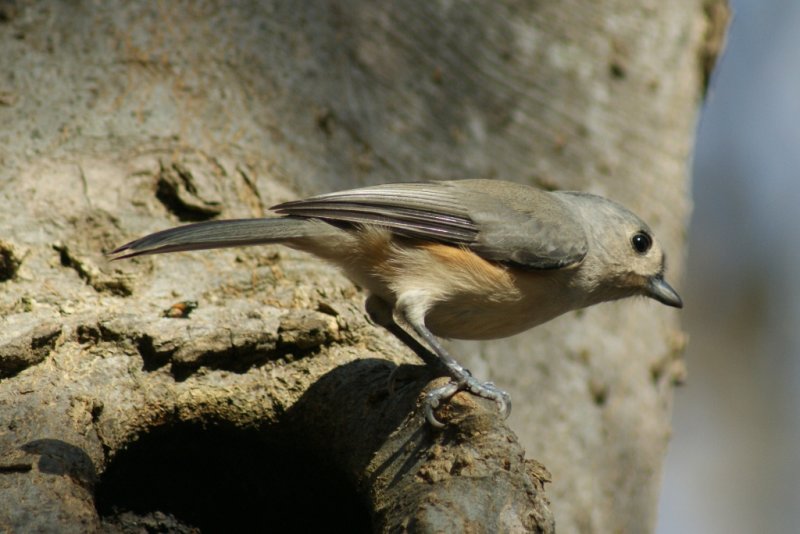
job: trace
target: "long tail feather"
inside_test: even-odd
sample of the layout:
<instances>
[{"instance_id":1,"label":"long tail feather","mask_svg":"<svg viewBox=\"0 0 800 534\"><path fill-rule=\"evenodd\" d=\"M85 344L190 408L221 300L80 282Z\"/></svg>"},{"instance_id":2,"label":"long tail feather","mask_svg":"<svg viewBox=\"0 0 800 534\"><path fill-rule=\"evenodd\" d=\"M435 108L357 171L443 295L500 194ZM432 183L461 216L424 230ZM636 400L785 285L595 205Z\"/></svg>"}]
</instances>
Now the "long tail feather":
<instances>
[{"instance_id":1,"label":"long tail feather","mask_svg":"<svg viewBox=\"0 0 800 534\"><path fill-rule=\"evenodd\" d=\"M289 217L276 217L278 218L238 219L209 221L172 228L151 234L123 245L108 254L115 260L149 254L256 245L280 242L305 236L310 228L308 219Z\"/></svg>"}]
</instances>

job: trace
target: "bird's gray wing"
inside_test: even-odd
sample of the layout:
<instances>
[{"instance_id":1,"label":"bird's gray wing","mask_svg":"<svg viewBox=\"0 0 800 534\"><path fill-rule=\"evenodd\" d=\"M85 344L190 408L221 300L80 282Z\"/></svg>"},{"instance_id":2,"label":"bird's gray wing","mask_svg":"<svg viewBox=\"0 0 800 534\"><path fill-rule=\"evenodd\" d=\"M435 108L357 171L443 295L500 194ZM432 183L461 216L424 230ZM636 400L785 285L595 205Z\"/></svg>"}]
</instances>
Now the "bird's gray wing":
<instances>
[{"instance_id":1,"label":"bird's gray wing","mask_svg":"<svg viewBox=\"0 0 800 534\"><path fill-rule=\"evenodd\" d=\"M326 194L273 206L273 210L281 214L321 219L333 223L372 224L383 226L398 235L468 248L486 259L527 269L549 269L569 266L582 260L586 253L586 239L581 225L562 202L548 193L528 186L493 180L463 180L440 182L416 182L388 184Z\"/></svg>"},{"instance_id":2,"label":"bird's gray wing","mask_svg":"<svg viewBox=\"0 0 800 534\"><path fill-rule=\"evenodd\" d=\"M288 202L273 206L272 210L280 214L316 218L335 223L373 224L385 227L398 235L465 246L474 242L478 234L478 228L470 218L467 211L441 182L412 182L381 185L320 195L302 200Z\"/></svg>"},{"instance_id":3,"label":"bird's gray wing","mask_svg":"<svg viewBox=\"0 0 800 534\"><path fill-rule=\"evenodd\" d=\"M566 267L580 263L587 254L589 247L582 215L558 194L512 182L483 180L467 180L460 186L462 202L468 209L471 218L480 229L475 243L469 248L486 259L513 265L525 269L552 269Z\"/></svg>"}]
</instances>

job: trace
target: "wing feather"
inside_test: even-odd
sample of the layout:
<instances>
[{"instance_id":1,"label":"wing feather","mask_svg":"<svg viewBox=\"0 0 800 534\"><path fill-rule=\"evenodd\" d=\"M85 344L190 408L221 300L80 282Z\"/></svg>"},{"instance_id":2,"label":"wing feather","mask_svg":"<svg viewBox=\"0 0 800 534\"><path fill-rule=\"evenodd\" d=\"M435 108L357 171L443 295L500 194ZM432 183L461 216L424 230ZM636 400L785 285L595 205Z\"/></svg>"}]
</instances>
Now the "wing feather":
<instances>
[{"instance_id":1,"label":"wing feather","mask_svg":"<svg viewBox=\"0 0 800 534\"><path fill-rule=\"evenodd\" d=\"M318 218L333 222L381 225L400 235L408 237L433 240L455 245L469 245L475 241L479 231L475 223L470 219L467 209L459 204L439 182L414 182L416 183L389 184L321 195L302 200L287 202L270 208L280 214Z\"/></svg>"}]
</instances>

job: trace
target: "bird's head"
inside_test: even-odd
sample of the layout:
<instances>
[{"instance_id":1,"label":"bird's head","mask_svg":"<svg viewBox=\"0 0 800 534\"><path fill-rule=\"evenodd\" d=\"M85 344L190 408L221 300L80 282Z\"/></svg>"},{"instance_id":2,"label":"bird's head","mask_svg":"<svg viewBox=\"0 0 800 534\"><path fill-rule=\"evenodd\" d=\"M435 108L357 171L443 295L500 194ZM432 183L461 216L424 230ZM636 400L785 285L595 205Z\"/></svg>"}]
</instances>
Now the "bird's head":
<instances>
[{"instance_id":1,"label":"bird's head","mask_svg":"<svg viewBox=\"0 0 800 534\"><path fill-rule=\"evenodd\" d=\"M568 193L574 206L580 211L589 242L589 251L584 262L587 275L598 291L609 299L638 295L646 296L669 306L680 308L684 305L677 292L665 281L666 259L665 252L649 227L637 216L621 205L605 198L584 193Z\"/></svg>"}]
</instances>

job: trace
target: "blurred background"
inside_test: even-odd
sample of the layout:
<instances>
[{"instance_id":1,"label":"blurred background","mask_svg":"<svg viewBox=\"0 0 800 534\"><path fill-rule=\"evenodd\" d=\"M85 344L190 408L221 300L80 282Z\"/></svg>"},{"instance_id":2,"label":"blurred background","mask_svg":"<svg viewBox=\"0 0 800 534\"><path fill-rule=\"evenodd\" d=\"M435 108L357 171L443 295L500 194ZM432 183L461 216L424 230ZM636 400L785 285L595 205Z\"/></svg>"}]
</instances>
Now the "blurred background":
<instances>
[{"instance_id":1,"label":"blurred background","mask_svg":"<svg viewBox=\"0 0 800 534\"><path fill-rule=\"evenodd\" d=\"M729 0L734 12L726 50L718 65L699 125L693 172L694 214L690 234L688 277L682 289L687 304L682 318L691 339L686 357L689 373L687 384L678 390L674 412L674 435L667 461L659 513L658 534L691 533L787 533L800 531L800 282L800 0Z\"/></svg>"}]
</instances>

